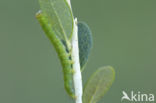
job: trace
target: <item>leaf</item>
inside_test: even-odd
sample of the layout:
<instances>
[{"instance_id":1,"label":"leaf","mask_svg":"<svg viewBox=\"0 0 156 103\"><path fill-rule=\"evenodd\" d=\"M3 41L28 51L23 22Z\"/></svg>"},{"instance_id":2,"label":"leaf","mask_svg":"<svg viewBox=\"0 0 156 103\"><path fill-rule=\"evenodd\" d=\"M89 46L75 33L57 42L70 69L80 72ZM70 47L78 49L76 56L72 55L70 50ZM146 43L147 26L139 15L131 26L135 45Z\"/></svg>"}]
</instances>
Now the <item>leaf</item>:
<instances>
[{"instance_id":1,"label":"leaf","mask_svg":"<svg viewBox=\"0 0 156 103\"><path fill-rule=\"evenodd\" d=\"M108 90L112 84L114 80L115 76L115 72L113 68L109 66L100 68L94 73L92 75L85 86L83 97L83 103L97 103L104 95Z\"/></svg>"},{"instance_id":2,"label":"leaf","mask_svg":"<svg viewBox=\"0 0 156 103\"><path fill-rule=\"evenodd\" d=\"M79 22L78 25L78 36L79 50L79 57L80 61L81 71L83 70L86 63L87 63L90 52L93 44L92 35L91 31L87 24L83 22Z\"/></svg>"},{"instance_id":3,"label":"leaf","mask_svg":"<svg viewBox=\"0 0 156 103\"><path fill-rule=\"evenodd\" d=\"M73 16L70 8L66 0L39 0L40 5L41 9L44 14L45 15L46 15L48 22L52 25L52 29L55 35L56 35L61 39L66 41L71 38L73 29Z\"/></svg>"}]
</instances>

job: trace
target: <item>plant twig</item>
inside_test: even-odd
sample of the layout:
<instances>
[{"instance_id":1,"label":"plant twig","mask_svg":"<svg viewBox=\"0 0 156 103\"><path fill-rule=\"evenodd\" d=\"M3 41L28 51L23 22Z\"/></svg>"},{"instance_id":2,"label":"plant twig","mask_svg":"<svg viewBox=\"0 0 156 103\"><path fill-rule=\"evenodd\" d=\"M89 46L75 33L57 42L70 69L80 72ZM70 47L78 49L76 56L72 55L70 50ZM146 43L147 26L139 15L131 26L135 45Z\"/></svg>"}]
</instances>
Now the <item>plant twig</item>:
<instances>
[{"instance_id":1,"label":"plant twig","mask_svg":"<svg viewBox=\"0 0 156 103\"><path fill-rule=\"evenodd\" d=\"M74 23L74 27L72 41L71 43L72 47L72 58L74 62L73 64L73 68L74 72L73 77L75 92L75 97L76 95L75 102L78 103L82 103L82 96L83 92L82 81L82 77L80 68L79 55L78 39L78 29L77 22L77 18L75 18ZM67 0L68 3L71 9L71 4L70 0Z\"/></svg>"},{"instance_id":2,"label":"plant twig","mask_svg":"<svg viewBox=\"0 0 156 103\"><path fill-rule=\"evenodd\" d=\"M73 77L75 92L76 99L76 103L82 103L82 93L83 95L82 87L83 89L82 84L82 79L80 67L79 57L79 53L78 40L78 32L77 21L77 17L74 21L74 28L73 32L72 43L71 42L72 46L72 58L74 62L73 66L74 72Z\"/></svg>"},{"instance_id":3,"label":"plant twig","mask_svg":"<svg viewBox=\"0 0 156 103\"><path fill-rule=\"evenodd\" d=\"M70 0L67 0L67 2L71 8L71 4Z\"/></svg>"}]
</instances>

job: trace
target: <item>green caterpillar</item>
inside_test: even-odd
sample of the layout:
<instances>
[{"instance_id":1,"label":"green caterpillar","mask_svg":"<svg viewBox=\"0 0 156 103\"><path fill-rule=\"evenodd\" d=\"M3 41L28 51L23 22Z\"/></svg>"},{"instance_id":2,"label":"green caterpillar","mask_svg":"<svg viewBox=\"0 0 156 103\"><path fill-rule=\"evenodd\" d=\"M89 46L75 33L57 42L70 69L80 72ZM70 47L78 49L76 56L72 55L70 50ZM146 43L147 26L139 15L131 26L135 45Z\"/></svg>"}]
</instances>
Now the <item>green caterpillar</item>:
<instances>
[{"instance_id":1,"label":"green caterpillar","mask_svg":"<svg viewBox=\"0 0 156 103\"><path fill-rule=\"evenodd\" d=\"M55 48L58 55L63 68L64 78L64 85L67 92L72 98L75 98L75 96L73 84L73 70L72 66L71 51L67 46L67 45L66 41L62 40L59 39L55 34L51 28L52 28L52 25L51 25L46 17L47 16L42 13L43 12L38 12L36 15L36 17L38 20L42 28L52 43L54 47Z\"/></svg>"}]
</instances>

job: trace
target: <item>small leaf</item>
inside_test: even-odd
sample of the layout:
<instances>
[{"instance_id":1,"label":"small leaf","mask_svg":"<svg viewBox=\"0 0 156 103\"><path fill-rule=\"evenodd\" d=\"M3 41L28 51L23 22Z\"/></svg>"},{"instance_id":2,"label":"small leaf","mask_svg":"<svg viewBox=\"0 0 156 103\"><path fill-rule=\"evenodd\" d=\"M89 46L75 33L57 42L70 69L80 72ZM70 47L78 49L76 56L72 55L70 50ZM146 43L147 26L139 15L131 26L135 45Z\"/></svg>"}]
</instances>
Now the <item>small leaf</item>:
<instances>
[{"instance_id":1,"label":"small leaf","mask_svg":"<svg viewBox=\"0 0 156 103\"><path fill-rule=\"evenodd\" d=\"M85 86L83 97L83 103L97 103L104 95L108 90L112 84L114 80L115 76L115 72L113 68L109 66L105 67L103 67L99 69L94 73L93 74L90 78Z\"/></svg>"},{"instance_id":2,"label":"small leaf","mask_svg":"<svg viewBox=\"0 0 156 103\"><path fill-rule=\"evenodd\" d=\"M73 30L73 18L71 10L66 0L39 0L40 6L42 11L47 18L49 23L52 25L52 29L55 34L56 35L61 39L66 41L71 38Z\"/></svg>"},{"instance_id":3,"label":"small leaf","mask_svg":"<svg viewBox=\"0 0 156 103\"><path fill-rule=\"evenodd\" d=\"M83 22L79 22L78 25L78 36L79 50L79 57L80 61L81 71L83 70L85 65L88 60L88 59L92 46L93 42L92 44L93 40L92 39L92 34L90 29L87 24Z\"/></svg>"}]
</instances>

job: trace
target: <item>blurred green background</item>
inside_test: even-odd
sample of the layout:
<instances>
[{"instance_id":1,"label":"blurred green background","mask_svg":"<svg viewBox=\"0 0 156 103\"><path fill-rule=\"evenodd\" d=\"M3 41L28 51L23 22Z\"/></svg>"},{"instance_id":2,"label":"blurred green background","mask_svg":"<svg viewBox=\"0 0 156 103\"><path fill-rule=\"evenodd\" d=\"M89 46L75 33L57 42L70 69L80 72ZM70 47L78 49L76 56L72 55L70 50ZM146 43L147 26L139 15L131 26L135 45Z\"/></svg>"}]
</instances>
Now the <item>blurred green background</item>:
<instances>
[{"instance_id":1,"label":"blurred green background","mask_svg":"<svg viewBox=\"0 0 156 103\"><path fill-rule=\"evenodd\" d=\"M79 21L86 21L92 30L94 41L94 48L92 51L87 67L83 73L83 79L84 83L91 74L98 68L104 65L112 65L116 71L116 79L112 87L100 102L101 103L121 103L122 89L129 93L131 90L138 91L142 93L151 93L156 94L156 83L155 79L156 67L156 1L154 0L83 0L72 0L72 4L74 15L77 17ZM69 98L64 89L63 83L62 70L56 52L35 18L35 14L39 9L38 0L0 0L0 103L72 103L73 101Z\"/></svg>"}]
</instances>

